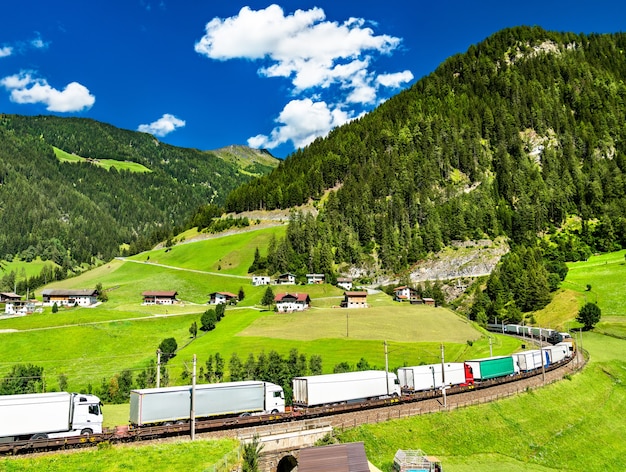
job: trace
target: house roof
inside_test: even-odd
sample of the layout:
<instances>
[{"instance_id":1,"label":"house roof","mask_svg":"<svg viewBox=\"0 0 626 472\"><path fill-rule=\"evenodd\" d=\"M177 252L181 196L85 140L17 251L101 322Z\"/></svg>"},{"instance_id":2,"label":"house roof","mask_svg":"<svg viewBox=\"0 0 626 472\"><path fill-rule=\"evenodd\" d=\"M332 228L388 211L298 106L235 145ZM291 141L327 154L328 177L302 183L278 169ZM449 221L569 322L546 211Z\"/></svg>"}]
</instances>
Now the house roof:
<instances>
[{"instance_id":1,"label":"house roof","mask_svg":"<svg viewBox=\"0 0 626 472\"><path fill-rule=\"evenodd\" d=\"M367 295L367 291L345 291L344 294L345 296L352 297L366 297Z\"/></svg>"},{"instance_id":2,"label":"house roof","mask_svg":"<svg viewBox=\"0 0 626 472\"><path fill-rule=\"evenodd\" d=\"M305 302L310 301L310 296L306 293L297 293L293 294L287 293L280 293L275 295L274 301L277 302L284 301L285 298L293 298L297 301Z\"/></svg>"},{"instance_id":3,"label":"house roof","mask_svg":"<svg viewBox=\"0 0 626 472\"><path fill-rule=\"evenodd\" d=\"M286 273L279 275L279 278L286 277L290 277L288 276L295 277L295 274L289 273Z\"/></svg>"},{"instance_id":4,"label":"house roof","mask_svg":"<svg viewBox=\"0 0 626 472\"><path fill-rule=\"evenodd\" d=\"M0 295L1 296L5 298L14 299L21 299L21 296L15 293L11 292L2 292Z\"/></svg>"},{"instance_id":5,"label":"house roof","mask_svg":"<svg viewBox=\"0 0 626 472\"><path fill-rule=\"evenodd\" d=\"M402 286L394 288L394 292L397 291L403 290L407 288L410 288L406 286Z\"/></svg>"},{"instance_id":6,"label":"house roof","mask_svg":"<svg viewBox=\"0 0 626 472\"><path fill-rule=\"evenodd\" d=\"M305 448L300 451L298 462L298 471L301 472L370 472L367 458L365 451L363 442L355 442L357 443L339 444L319 447Z\"/></svg>"},{"instance_id":7,"label":"house roof","mask_svg":"<svg viewBox=\"0 0 626 472\"><path fill-rule=\"evenodd\" d=\"M98 291L94 289L45 289L41 292L43 296L96 296L98 293Z\"/></svg>"},{"instance_id":8,"label":"house roof","mask_svg":"<svg viewBox=\"0 0 626 472\"><path fill-rule=\"evenodd\" d=\"M337 280L338 283L347 282L352 282L352 278L346 277L341 277L337 278Z\"/></svg>"},{"instance_id":9,"label":"house roof","mask_svg":"<svg viewBox=\"0 0 626 472\"><path fill-rule=\"evenodd\" d=\"M174 297L179 293L176 291L146 291L142 293L142 296L147 297Z\"/></svg>"},{"instance_id":10,"label":"house roof","mask_svg":"<svg viewBox=\"0 0 626 472\"><path fill-rule=\"evenodd\" d=\"M218 294L222 295L229 298L237 298L237 295L234 294L229 292L212 292L209 297L213 297Z\"/></svg>"},{"instance_id":11,"label":"house roof","mask_svg":"<svg viewBox=\"0 0 626 472\"><path fill-rule=\"evenodd\" d=\"M306 274L306 277L325 277L325 274L317 274L309 273L311 274Z\"/></svg>"}]
</instances>

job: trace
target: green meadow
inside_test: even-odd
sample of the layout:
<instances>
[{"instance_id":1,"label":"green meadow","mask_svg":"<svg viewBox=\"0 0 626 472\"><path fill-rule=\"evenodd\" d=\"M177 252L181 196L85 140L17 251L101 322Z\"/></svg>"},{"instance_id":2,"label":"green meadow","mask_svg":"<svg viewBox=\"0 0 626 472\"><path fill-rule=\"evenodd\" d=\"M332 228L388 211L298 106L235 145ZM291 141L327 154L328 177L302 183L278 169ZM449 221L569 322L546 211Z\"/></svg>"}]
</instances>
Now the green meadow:
<instances>
[{"instance_id":1,"label":"green meadow","mask_svg":"<svg viewBox=\"0 0 626 472\"><path fill-rule=\"evenodd\" d=\"M384 292L368 296L369 309L337 309L344 291L326 284L273 286L274 292L307 292L312 300L312 308L305 313L277 314L258 304L267 287L253 287L246 270L252 262L256 247L264 248L272 237L284 234L284 225L178 244L168 249L162 248L127 259L116 259L77 277L50 284L47 288L90 288L101 283L110 300L94 308L63 308L53 315L49 307L39 314L0 320L0 376L16 363L30 363L43 366L48 390L58 388L58 375L66 374L69 390L83 390L100 385L103 378L109 379L126 368L137 374L154 358L159 343L166 337L175 337L179 348L177 356L168 363L172 384L185 383L180 377L196 353L201 366L211 355L218 353L227 360L236 352L241 359L273 350L284 356L294 349L308 357L314 354L322 355L324 372L330 372L340 361L355 364L363 357L373 366L382 368L385 363L383 341L387 341L390 367L438 362L443 342L447 361L454 361L489 354L488 339L470 323L447 309L395 303ZM207 304L211 291L237 292L244 289L245 299L235 307L227 306L226 315L213 331L190 338L189 328L194 321L200 325L201 314L209 308ZM147 290L176 290L181 303L171 306L143 306L141 293ZM492 348L495 355L509 353L519 348L519 341L495 335Z\"/></svg>"},{"instance_id":2,"label":"green meadow","mask_svg":"<svg viewBox=\"0 0 626 472\"><path fill-rule=\"evenodd\" d=\"M73 163L90 162L108 170L112 167L114 167L119 171L123 170L131 172L136 172L140 173L151 172L151 170L139 163L128 161L122 161L111 159L104 159L92 160L73 154L68 153L58 148L53 147L55 155L59 161L64 162Z\"/></svg>"},{"instance_id":3,"label":"green meadow","mask_svg":"<svg viewBox=\"0 0 626 472\"><path fill-rule=\"evenodd\" d=\"M199 471L214 470L214 466L220 466L220 470L231 470L238 461L239 442L234 439L222 439L218 440L198 440L193 442L182 440L140 446L132 445L112 445L105 443L96 448L79 451L72 451L29 457L10 457L0 458L0 470L7 472L30 470L53 472L63 472L71 470L89 472L169 472L173 470Z\"/></svg>"},{"instance_id":4,"label":"green meadow","mask_svg":"<svg viewBox=\"0 0 626 472\"><path fill-rule=\"evenodd\" d=\"M277 314L258 304L266 287L254 288L244 276L255 251L245 247L260 236L268 238L281 227L178 245L168 252L162 249L127 260L116 260L80 276L54 285L70 288L92 287L99 282L108 290L109 301L96 309L74 308L24 317L0 320L0 375L17 362L30 362L44 366L49 386L54 387L59 372L67 373L70 390L82 389L127 368L139 371L153 356L158 343L167 336L176 337L180 350L169 366L173 383L182 383L180 375L195 353L201 365L208 356L218 352L227 360L234 351L241 357L273 349L284 355L294 348L308 356L321 353L325 373L339 362L355 363L363 357L376 367L384 366L384 339L388 344L390 367L438 362L442 342L448 361L487 356L491 352L486 334L447 309L395 303L383 293L368 296L369 309L344 310L335 308L343 292L329 285L272 287L276 291L309 292L314 306L302 314ZM539 324L566 329L579 326L574 322L578 308L593 296L603 310L603 319L594 332L582 332L582 342L591 359L583 371L552 385L489 404L335 432L340 441L364 441L369 459L384 472L390 472L396 449L421 449L442 459L445 472L466 472L484 469L519 472L626 470L626 424L621 417L626 406L626 340L616 337L625 333L623 289L624 250L571 265L566 281L549 306L535 314ZM165 456L168 470L179 465L189 470L204 470L236 445L200 442L119 448L109 447L75 453L33 458L0 458L1 470L160 470ZM206 309L207 294L213 291L236 291L243 286L246 299L236 307L227 307L226 315L214 331L190 339L187 327ZM183 303L175 307L141 307L142 290L177 290ZM106 427L126 422L128 405L104 405ZM519 350L519 340L492 334L493 355L504 354ZM218 448L215 459L208 450Z\"/></svg>"}]
</instances>

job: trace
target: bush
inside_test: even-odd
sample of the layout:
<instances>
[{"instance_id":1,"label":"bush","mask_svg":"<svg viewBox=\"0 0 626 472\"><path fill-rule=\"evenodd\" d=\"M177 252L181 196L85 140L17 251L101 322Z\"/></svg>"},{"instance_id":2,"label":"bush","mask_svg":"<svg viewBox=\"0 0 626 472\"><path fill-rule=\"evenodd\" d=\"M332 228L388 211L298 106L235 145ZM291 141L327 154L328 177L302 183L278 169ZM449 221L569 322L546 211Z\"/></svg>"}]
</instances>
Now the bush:
<instances>
[{"instance_id":1,"label":"bush","mask_svg":"<svg viewBox=\"0 0 626 472\"><path fill-rule=\"evenodd\" d=\"M159 346L161 353L161 359L163 363L167 363L168 360L176 355L177 345L176 340L172 337L163 340Z\"/></svg>"}]
</instances>

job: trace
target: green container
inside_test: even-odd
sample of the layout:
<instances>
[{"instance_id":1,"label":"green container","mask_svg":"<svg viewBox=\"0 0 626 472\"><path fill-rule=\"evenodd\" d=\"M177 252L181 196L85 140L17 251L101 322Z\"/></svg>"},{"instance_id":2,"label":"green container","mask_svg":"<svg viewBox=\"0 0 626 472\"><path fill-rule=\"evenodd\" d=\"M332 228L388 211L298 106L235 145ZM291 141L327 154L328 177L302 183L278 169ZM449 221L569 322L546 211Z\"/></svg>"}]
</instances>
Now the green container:
<instances>
[{"instance_id":1,"label":"green container","mask_svg":"<svg viewBox=\"0 0 626 472\"><path fill-rule=\"evenodd\" d=\"M475 380L484 380L511 375L515 373L513 356L498 356L500 357L495 357L471 360L465 362L472 368L473 374Z\"/></svg>"}]
</instances>

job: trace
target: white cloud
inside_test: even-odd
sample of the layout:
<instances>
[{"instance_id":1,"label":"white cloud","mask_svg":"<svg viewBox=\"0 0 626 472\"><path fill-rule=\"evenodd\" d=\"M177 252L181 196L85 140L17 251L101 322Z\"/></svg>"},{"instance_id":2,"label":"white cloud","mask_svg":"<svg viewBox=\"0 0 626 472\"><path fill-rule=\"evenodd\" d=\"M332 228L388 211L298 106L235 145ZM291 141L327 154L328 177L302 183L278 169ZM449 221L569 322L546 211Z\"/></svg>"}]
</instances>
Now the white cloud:
<instances>
[{"instance_id":1,"label":"white cloud","mask_svg":"<svg viewBox=\"0 0 626 472\"><path fill-rule=\"evenodd\" d=\"M164 114L161 118L149 124L140 124L137 131L149 133L156 136L161 137L165 136L178 128L186 126L186 122L170 114Z\"/></svg>"},{"instance_id":2,"label":"white cloud","mask_svg":"<svg viewBox=\"0 0 626 472\"><path fill-rule=\"evenodd\" d=\"M12 76L8 76L0 80L0 84L10 92L10 97L11 101L21 104L35 104L40 103L45 104L48 111L59 112L75 112L91 108L95 102L95 98L86 87L76 82L71 82L62 90L58 90L50 86L45 79L37 78L26 72L22 72Z\"/></svg>"},{"instance_id":3,"label":"white cloud","mask_svg":"<svg viewBox=\"0 0 626 472\"><path fill-rule=\"evenodd\" d=\"M30 40L30 46L36 49L46 49L49 45L49 43L43 41L38 33L37 32L37 36L34 39Z\"/></svg>"},{"instance_id":4,"label":"white cloud","mask_svg":"<svg viewBox=\"0 0 626 472\"><path fill-rule=\"evenodd\" d=\"M382 86L393 88L398 88L405 84L409 82L414 78L413 74L410 71L406 70L398 73L386 74L381 74L376 78L376 82Z\"/></svg>"},{"instance_id":5,"label":"white cloud","mask_svg":"<svg viewBox=\"0 0 626 472\"><path fill-rule=\"evenodd\" d=\"M291 140L296 148L300 148L310 144L318 137L327 135L330 130L348 121L352 118L348 113L338 108L330 109L326 103L321 101L315 102L307 98L302 100L291 100L284 108L276 120L280 125L275 128L269 136L259 135L249 138L248 145L255 148L265 148L272 149Z\"/></svg>"},{"instance_id":6,"label":"white cloud","mask_svg":"<svg viewBox=\"0 0 626 472\"><path fill-rule=\"evenodd\" d=\"M308 119L311 112L319 107L324 109L328 116L335 112L356 106L374 105L382 100L378 96L380 86L391 87L406 81L406 73L378 75L372 66L375 56L392 53L400 44L401 39L386 34L375 34L371 27L372 23L360 18L350 18L342 23L327 20L324 10L316 7L287 14L277 5L271 5L264 9L254 10L244 6L237 15L227 18L214 18L206 24L205 33L195 44L195 51L211 59L217 60L244 59L263 62L257 73L263 77L280 77L289 80L292 86L291 94L300 98L287 104L276 121L283 124L272 131L270 136L260 135L249 139L250 143L262 143L264 147L271 147L289 140L298 146L328 132L328 126L319 126L319 133L311 138L308 133L309 123L297 123L298 116ZM309 103L309 112L288 117L284 114L295 107L294 103L300 104L301 110ZM325 95L324 99L317 98L311 101L312 94ZM356 115L360 111L354 110L342 114ZM335 123L331 118L326 123ZM325 103L335 103L330 107Z\"/></svg>"},{"instance_id":7,"label":"white cloud","mask_svg":"<svg viewBox=\"0 0 626 472\"><path fill-rule=\"evenodd\" d=\"M5 57L11 56L13 52L13 48L8 46L7 46L0 48L0 58Z\"/></svg>"}]
</instances>

